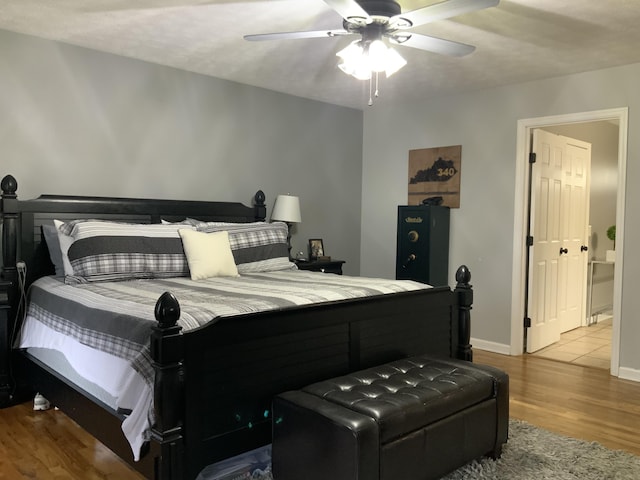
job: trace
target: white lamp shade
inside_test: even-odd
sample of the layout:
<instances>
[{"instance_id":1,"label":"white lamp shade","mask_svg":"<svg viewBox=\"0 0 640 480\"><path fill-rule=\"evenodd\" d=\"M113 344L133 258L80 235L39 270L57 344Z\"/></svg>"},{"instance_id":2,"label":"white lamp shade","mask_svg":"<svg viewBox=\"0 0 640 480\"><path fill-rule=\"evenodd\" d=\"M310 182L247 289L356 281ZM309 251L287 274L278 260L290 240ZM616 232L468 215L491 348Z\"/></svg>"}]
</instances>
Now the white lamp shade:
<instances>
[{"instance_id":1,"label":"white lamp shade","mask_svg":"<svg viewBox=\"0 0 640 480\"><path fill-rule=\"evenodd\" d=\"M271 219L290 223L301 223L301 214L300 210L299 197L291 195L278 195L275 202L273 210L271 215Z\"/></svg>"}]
</instances>

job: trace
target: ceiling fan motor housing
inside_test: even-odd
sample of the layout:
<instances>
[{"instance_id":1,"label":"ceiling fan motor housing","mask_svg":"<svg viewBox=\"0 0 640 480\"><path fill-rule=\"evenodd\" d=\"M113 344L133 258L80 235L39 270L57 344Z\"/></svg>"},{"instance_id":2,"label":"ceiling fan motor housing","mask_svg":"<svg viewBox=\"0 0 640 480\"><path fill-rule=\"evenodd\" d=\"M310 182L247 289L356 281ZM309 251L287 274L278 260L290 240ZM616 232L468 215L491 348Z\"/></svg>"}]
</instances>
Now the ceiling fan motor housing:
<instances>
[{"instance_id":1,"label":"ceiling fan motor housing","mask_svg":"<svg viewBox=\"0 0 640 480\"><path fill-rule=\"evenodd\" d=\"M391 18L392 17L401 14L401 7L398 2L391 0L358 0L358 2L367 13L371 16L379 16Z\"/></svg>"}]
</instances>

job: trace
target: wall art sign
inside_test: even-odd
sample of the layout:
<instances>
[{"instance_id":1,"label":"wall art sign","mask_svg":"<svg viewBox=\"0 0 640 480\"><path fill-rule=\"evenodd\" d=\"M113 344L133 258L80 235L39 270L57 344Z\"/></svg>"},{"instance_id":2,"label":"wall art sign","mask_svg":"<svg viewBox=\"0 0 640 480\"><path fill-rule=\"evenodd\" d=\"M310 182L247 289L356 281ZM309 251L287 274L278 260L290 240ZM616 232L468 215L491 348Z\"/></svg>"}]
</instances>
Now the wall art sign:
<instances>
[{"instance_id":1,"label":"wall art sign","mask_svg":"<svg viewBox=\"0 0 640 480\"><path fill-rule=\"evenodd\" d=\"M409 150L408 193L408 205L419 205L429 198L432 204L439 204L438 199L433 197L442 197L441 205L456 208L460 208L461 149L462 145Z\"/></svg>"}]
</instances>

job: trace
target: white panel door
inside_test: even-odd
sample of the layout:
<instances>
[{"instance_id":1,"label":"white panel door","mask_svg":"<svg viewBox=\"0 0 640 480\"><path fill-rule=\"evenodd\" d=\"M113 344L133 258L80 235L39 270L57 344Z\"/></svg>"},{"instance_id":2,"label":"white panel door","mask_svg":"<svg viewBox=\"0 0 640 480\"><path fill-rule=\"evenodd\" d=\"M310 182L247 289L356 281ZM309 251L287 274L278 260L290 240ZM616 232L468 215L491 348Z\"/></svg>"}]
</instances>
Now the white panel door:
<instances>
[{"instance_id":1,"label":"white panel door","mask_svg":"<svg viewBox=\"0 0 640 480\"><path fill-rule=\"evenodd\" d=\"M566 299L561 305L561 333L581 326L585 317L588 258L589 254L586 249L588 244L589 194L589 178L591 159L591 144L566 137L559 137L565 141L565 159L563 185L562 213L563 217L562 240L563 246L568 252L563 257L567 264L566 291Z\"/></svg>"},{"instance_id":2,"label":"white panel door","mask_svg":"<svg viewBox=\"0 0 640 480\"><path fill-rule=\"evenodd\" d=\"M527 352L533 352L558 341L561 333L581 325L584 315L586 292L587 252L589 180L591 153L591 144L534 129L533 150L536 154L536 162L533 167L532 190L532 235L534 240L530 262L529 317L532 322L527 334Z\"/></svg>"},{"instance_id":3,"label":"white panel door","mask_svg":"<svg viewBox=\"0 0 640 480\"><path fill-rule=\"evenodd\" d=\"M556 142L556 135L537 129L533 133L533 149L536 154L536 161L533 168L531 214L533 243L530 261L529 296L529 317L532 322L527 334L527 352L534 352L559 340L561 331L559 306L563 300L560 288L562 269L566 267L560 259L560 251L562 247L561 222L561 208L564 146Z\"/></svg>"}]
</instances>

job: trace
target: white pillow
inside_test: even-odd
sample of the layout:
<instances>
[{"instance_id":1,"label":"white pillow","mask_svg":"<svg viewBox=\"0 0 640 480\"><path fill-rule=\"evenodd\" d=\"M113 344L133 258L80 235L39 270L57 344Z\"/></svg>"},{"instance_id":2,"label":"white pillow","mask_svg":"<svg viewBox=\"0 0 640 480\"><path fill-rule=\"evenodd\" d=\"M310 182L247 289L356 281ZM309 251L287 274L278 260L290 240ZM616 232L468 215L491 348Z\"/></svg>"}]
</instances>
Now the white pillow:
<instances>
[{"instance_id":1,"label":"white pillow","mask_svg":"<svg viewBox=\"0 0 640 480\"><path fill-rule=\"evenodd\" d=\"M224 276L239 276L238 272L230 246L228 232L224 231L212 233L205 233L187 229L178 229L180 234L187 259L192 280L200 280L213 277Z\"/></svg>"},{"instance_id":2,"label":"white pillow","mask_svg":"<svg viewBox=\"0 0 640 480\"><path fill-rule=\"evenodd\" d=\"M71 276L73 275L73 269L70 262L68 255L68 251L70 247L74 240L72 236L64 234L60 230L60 226L63 225L63 222L59 220L54 220L54 224L58 234L59 243L62 256L62 260L64 269L64 274Z\"/></svg>"}]
</instances>

